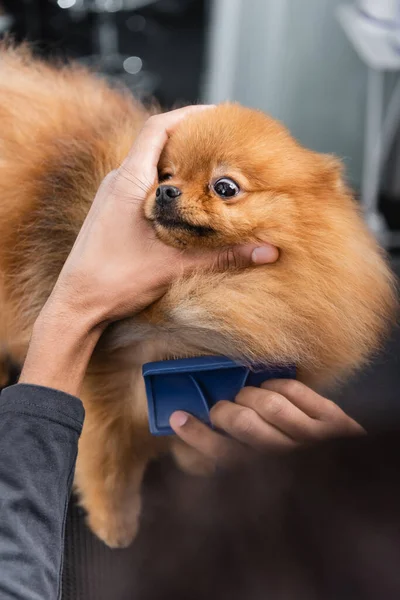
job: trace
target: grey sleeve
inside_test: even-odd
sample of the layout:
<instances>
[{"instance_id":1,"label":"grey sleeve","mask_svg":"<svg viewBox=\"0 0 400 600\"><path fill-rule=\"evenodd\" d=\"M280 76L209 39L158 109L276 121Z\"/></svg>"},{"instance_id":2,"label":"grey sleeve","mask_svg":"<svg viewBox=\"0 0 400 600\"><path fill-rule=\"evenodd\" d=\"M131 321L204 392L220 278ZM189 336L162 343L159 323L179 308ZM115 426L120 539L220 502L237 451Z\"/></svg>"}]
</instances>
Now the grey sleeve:
<instances>
[{"instance_id":1,"label":"grey sleeve","mask_svg":"<svg viewBox=\"0 0 400 600\"><path fill-rule=\"evenodd\" d=\"M60 597L65 521L76 459L78 442L84 418L84 410L81 402L78 398L50 388L23 384L19 384L4 389L0 396L0 599L5 600L54 600Z\"/></svg>"}]
</instances>

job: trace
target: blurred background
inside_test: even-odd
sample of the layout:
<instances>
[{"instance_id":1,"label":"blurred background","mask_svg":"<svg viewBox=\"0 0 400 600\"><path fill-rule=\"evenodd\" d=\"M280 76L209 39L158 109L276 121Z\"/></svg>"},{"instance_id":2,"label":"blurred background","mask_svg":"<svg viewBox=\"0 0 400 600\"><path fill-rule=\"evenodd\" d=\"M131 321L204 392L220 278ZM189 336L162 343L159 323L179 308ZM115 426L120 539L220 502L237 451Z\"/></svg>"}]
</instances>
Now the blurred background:
<instances>
[{"instance_id":1,"label":"blurred background","mask_svg":"<svg viewBox=\"0 0 400 600\"><path fill-rule=\"evenodd\" d=\"M78 60L90 66L102 76L121 82L145 102L155 97L165 109L178 104L231 100L266 111L286 124L301 143L317 151L337 154L345 163L348 180L361 204L368 224L385 247L389 250L394 269L400 275L400 143L398 133L400 118L400 0L0 0L0 36L11 34L18 40L30 40L44 56ZM112 552L105 549L84 530L79 510L71 505L66 548L64 598L92 600L132 598L128 576L131 554L127 551ZM369 429L380 428L400 421L400 333L396 330L387 346L366 370L332 397Z\"/></svg>"}]
</instances>

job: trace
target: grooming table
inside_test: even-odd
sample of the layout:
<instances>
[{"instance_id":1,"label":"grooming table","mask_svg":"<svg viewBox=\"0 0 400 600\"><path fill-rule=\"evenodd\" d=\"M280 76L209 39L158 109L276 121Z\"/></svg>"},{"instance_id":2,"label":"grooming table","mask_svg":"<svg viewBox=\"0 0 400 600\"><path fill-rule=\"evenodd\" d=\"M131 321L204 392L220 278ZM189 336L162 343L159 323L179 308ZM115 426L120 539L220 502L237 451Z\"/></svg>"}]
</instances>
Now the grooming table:
<instances>
[{"instance_id":1,"label":"grooming table","mask_svg":"<svg viewBox=\"0 0 400 600\"><path fill-rule=\"evenodd\" d=\"M160 509L159 500L168 497L168 487L171 477L177 481L187 476L176 466L171 456L164 456L160 460L152 462L146 470L142 488L142 534L138 536L133 544L128 549L111 549L95 537L85 525L84 511L77 505L76 500L72 498L69 507L66 525L63 573L63 587L61 600L135 600L137 588L133 573L134 565L138 565L139 558L143 553L143 546L147 545L147 532L156 519ZM154 498L157 498L157 505L154 504Z\"/></svg>"},{"instance_id":2,"label":"grooming table","mask_svg":"<svg viewBox=\"0 0 400 600\"><path fill-rule=\"evenodd\" d=\"M132 573L137 554L141 552L140 544L133 543L128 549L110 549L93 535L86 525L84 512L78 505L75 498L71 498L67 518L65 536L65 548L64 552L62 600L134 600L136 586ZM151 463L146 472L142 488L143 516L151 518L151 502L145 502L150 493L155 493L158 497L163 497L164 478L168 478L172 472L177 476L183 476L170 457L166 456L159 461Z\"/></svg>"},{"instance_id":3,"label":"grooming table","mask_svg":"<svg viewBox=\"0 0 400 600\"><path fill-rule=\"evenodd\" d=\"M83 512L72 498L69 508L66 526L62 600L132 600L134 596L134 586L130 576L134 556L133 548L111 550L94 536L86 526Z\"/></svg>"}]
</instances>

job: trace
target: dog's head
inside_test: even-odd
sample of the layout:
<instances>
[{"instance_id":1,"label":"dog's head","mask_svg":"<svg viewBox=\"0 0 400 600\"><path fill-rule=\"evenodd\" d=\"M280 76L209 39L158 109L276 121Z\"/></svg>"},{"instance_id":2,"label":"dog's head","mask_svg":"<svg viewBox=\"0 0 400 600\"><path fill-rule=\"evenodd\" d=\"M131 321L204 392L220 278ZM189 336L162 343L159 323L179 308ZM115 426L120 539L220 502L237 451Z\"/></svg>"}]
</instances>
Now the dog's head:
<instances>
[{"instance_id":1,"label":"dog's head","mask_svg":"<svg viewBox=\"0 0 400 600\"><path fill-rule=\"evenodd\" d=\"M168 244L180 247L195 246L219 247L225 245L264 240L281 244L289 234L291 240L302 224L299 205L307 195L308 210L312 201L319 201L318 194L323 186L327 188L340 185L340 163L332 157L314 153L300 146L280 123L257 111L230 104L225 104L191 117L181 124L168 143L159 163L159 183L148 199L145 208L146 217L152 221L159 237Z\"/></svg>"}]
</instances>

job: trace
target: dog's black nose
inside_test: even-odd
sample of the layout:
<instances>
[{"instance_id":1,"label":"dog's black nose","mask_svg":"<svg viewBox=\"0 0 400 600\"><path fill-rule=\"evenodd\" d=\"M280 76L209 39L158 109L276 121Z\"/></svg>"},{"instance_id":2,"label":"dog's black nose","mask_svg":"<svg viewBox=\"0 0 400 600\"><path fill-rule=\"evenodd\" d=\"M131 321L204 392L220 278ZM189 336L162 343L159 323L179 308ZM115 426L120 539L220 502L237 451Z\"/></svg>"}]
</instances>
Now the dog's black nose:
<instances>
[{"instance_id":1,"label":"dog's black nose","mask_svg":"<svg viewBox=\"0 0 400 600\"><path fill-rule=\"evenodd\" d=\"M160 185L156 191L156 195L157 203L164 206L170 203L182 194L181 190L175 186L167 185Z\"/></svg>"}]
</instances>

